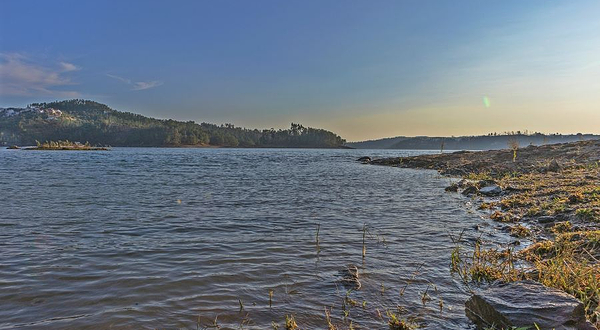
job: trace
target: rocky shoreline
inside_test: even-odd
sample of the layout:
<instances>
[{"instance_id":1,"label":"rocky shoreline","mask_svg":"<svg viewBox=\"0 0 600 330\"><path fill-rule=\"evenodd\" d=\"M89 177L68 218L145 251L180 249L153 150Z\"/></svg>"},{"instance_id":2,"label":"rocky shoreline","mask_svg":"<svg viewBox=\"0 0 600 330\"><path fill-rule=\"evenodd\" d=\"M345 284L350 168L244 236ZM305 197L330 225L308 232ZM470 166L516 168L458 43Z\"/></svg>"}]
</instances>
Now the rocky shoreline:
<instances>
[{"instance_id":1,"label":"rocky shoreline","mask_svg":"<svg viewBox=\"0 0 600 330\"><path fill-rule=\"evenodd\" d=\"M475 152L463 151L453 153L381 159L362 158L358 160L366 164L422 169L433 169L444 175L462 178L445 189L450 193L457 192L469 197L493 220L502 224L502 228L515 238L528 240L533 243L522 251L486 249L477 245L474 251L457 250L453 253L452 268L467 282L487 282L496 283L486 292L476 293L467 305L467 314L482 328L494 325L499 329L534 325L532 319L542 329L593 329L600 326L600 169L600 140L578 142L516 149ZM538 300L513 308L506 308L513 303L502 303L502 297L523 294L524 290L531 296L531 287L535 285ZM577 298L580 303L562 306L559 310L570 309L570 313L556 313L556 303L565 301L564 293ZM512 286L504 285L505 289L493 289L502 283L516 283ZM545 303L553 308L539 307Z\"/></svg>"}]
</instances>

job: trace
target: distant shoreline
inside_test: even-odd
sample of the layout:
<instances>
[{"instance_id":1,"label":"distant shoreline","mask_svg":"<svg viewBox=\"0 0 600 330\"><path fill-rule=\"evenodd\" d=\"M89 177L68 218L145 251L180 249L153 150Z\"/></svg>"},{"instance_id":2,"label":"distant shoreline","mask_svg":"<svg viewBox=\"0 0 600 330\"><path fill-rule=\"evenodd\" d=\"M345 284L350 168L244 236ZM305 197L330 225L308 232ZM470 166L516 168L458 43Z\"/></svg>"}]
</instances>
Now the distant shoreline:
<instances>
[{"instance_id":1,"label":"distant shoreline","mask_svg":"<svg viewBox=\"0 0 600 330\"><path fill-rule=\"evenodd\" d=\"M193 121L180 121L169 119L159 119L128 112L117 111L104 104L88 100L73 99L46 103L33 103L24 108L0 108L0 125L5 133L0 140L0 143L11 144L32 144L36 141L54 140L59 139L82 142L87 141L94 145L119 146L186 147L224 146L231 147L272 147L270 146L331 148L343 147L346 141L336 134L325 129L308 127L292 122L288 129L252 129L237 127L232 124L223 124L197 123Z\"/></svg>"},{"instance_id":2,"label":"distant shoreline","mask_svg":"<svg viewBox=\"0 0 600 330\"><path fill-rule=\"evenodd\" d=\"M176 146L121 146L99 147L90 147L89 149L81 148L39 148L35 146L20 146L16 148L9 146L5 146L5 149L30 150L35 150L39 151L46 150L76 150L80 151L93 150L109 150L112 148L159 148L188 149L328 149L351 150L355 150L356 148L340 146L342 147L305 147L283 146L275 146L271 147L265 146L239 147L241 146L234 147L226 146L198 145L180 145Z\"/></svg>"}]
</instances>

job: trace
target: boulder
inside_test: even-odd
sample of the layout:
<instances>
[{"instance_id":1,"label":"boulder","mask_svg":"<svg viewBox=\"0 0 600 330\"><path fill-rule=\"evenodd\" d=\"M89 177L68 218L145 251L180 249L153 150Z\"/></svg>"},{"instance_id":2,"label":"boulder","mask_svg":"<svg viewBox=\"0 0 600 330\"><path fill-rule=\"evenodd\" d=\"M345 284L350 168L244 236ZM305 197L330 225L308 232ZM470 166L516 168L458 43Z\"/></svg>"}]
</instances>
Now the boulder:
<instances>
[{"instance_id":1,"label":"boulder","mask_svg":"<svg viewBox=\"0 0 600 330\"><path fill-rule=\"evenodd\" d=\"M570 295L556 289L546 287L536 282L528 281L521 281L512 283L498 284L474 294L466 303L466 314L480 329L493 325L497 328L530 327L535 324L541 329L570 330L590 330L595 329L590 323L586 321L583 303Z\"/></svg>"},{"instance_id":2,"label":"boulder","mask_svg":"<svg viewBox=\"0 0 600 330\"><path fill-rule=\"evenodd\" d=\"M502 192L502 190L500 186L494 184L492 185L486 186L482 188L479 189L479 191L482 195L489 196L497 196L501 194Z\"/></svg>"},{"instance_id":3,"label":"boulder","mask_svg":"<svg viewBox=\"0 0 600 330\"><path fill-rule=\"evenodd\" d=\"M367 156L365 156L358 158L357 161L360 161L364 163L367 162L371 162L372 159L371 158Z\"/></svg>"}]
</instances>

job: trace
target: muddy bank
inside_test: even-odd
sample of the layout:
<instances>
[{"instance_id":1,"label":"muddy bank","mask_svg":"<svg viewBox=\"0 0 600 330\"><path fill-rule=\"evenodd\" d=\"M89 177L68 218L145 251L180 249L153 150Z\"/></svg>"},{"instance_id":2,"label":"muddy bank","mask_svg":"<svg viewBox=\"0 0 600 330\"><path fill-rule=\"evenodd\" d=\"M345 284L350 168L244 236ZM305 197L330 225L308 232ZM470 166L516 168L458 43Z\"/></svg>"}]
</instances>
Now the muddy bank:
<instances>
[{"instance_id":1,"label":"muddy bank","mask_svg":"<svg viewBox=\"0 0 600 330\"><path fill-rule=\"evenodd\" d=\"M559 231L555 226L562 223L567 227L561 231L592 230L600 230L600 140L593 140L571 143L521 148L516 151L516 160L512 150L500 150L473 152L463 151L445 154L379 159L372 160L369 164L422 169L434 169L445 175L464 178L457 183L450 186L445 190L452 192L461 192L465 195L473 197L480 205L480 209L487 209L492 220L508 223L528 223L533 231L526 235L537 233L536 237L547 237Z\"/></svg>"},{"instance_id":2,"label":"muddy bank","mask_svg":"<svg viewBox=\"0 0 600 330\"><path fill-rule=\"evenodd\" d=\"M513 162L514 150L499 150L472 152L468 151L441 154L379 159L372 160L370 164L393 166L408 168L434 169L443 174L458 176L465 176L477 173L485 173L493 177L497 177L513 173L543 173L547 171L554 160L567 167L592 163L600 160L600 140L592 140L572 143L540 146L531 146L517 149L516 156Z\"/></svg>"}]
</instances>

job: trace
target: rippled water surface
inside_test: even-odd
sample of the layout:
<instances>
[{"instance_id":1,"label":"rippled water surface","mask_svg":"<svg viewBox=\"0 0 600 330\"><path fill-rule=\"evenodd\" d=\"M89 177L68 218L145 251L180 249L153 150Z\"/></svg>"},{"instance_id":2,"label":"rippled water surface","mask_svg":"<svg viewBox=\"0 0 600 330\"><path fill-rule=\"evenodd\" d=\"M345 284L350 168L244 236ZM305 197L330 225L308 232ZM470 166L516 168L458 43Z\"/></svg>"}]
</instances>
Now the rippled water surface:
<instances>
[{"instance_id":1,"label":"rippled water surface","mask_svg":"<svg viewBox=\"0 0 600 330\"><path fill-rule=\"evenodd\" d=\"M324 306L331 306L334 322L343 322L342 302L348 291L339 282L344 266L355 263L360 269L363 289L347 294L358 304L349 307L349 319L360 329L385 329L385 310L401 306L427 329L468 329L463 306L468 294L448 270L452 244L447 232L456 233L481 221L477 215L467 213L460 196L442 191L449 181L433 172L363 165L354 160L360 156L395 156L420 153L403 151L243 149L158 149L116 148L108 152L96 152L0 150L0 328L39 329L197 329L213 324L215 317L222 329L237 328L244 321L244 329L269 329L273 320L281 325L285 314L293 313L302 329L324 329ZM367 224L366 259L361 258L363 224ZM320 249L315 245L316 226L320 225ZM274 290L271 309L269 305L269 290ZM432 300L422 303L423 292Z\"/></svg>"}]
</instances>

